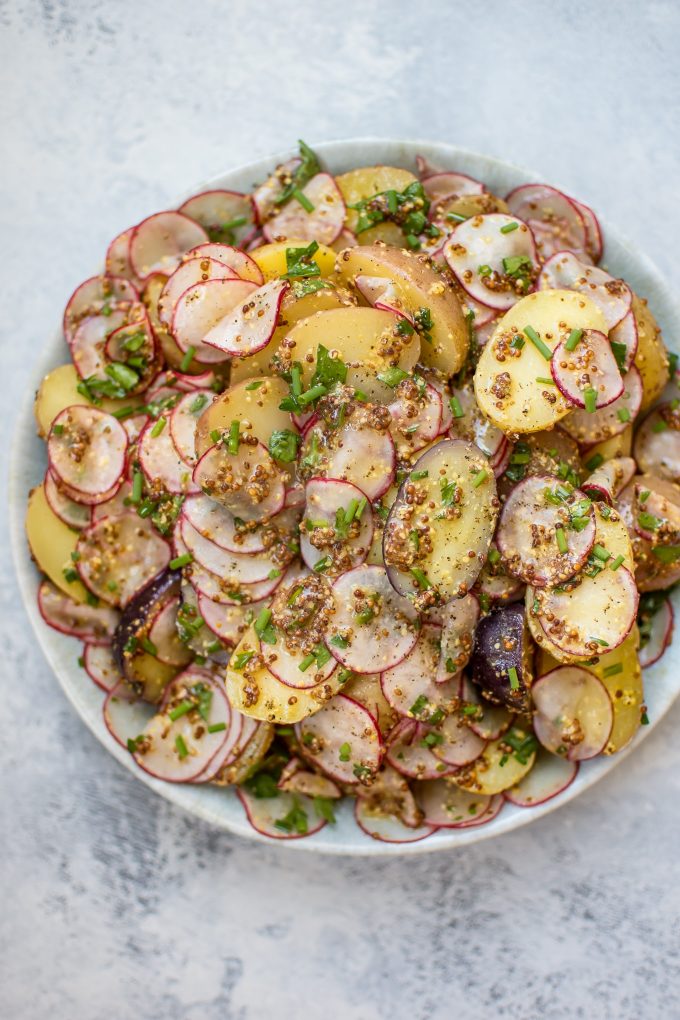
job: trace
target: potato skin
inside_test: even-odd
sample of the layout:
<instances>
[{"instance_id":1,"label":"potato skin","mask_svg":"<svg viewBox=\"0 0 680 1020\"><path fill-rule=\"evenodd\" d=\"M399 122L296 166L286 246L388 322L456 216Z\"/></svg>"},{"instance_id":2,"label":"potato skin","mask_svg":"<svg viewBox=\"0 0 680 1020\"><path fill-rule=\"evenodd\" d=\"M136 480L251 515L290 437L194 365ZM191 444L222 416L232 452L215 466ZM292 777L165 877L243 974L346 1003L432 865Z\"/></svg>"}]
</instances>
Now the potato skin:
<instances>
[{"instance_id":1,"label":"potato skin","mask_svg":"<svg viewBox=\"0 0 680 1020\"><path fill-rule=\"evenodd\" d=\"M480 621L476 630L474 648L470 663L472 680L488 700L502 704L516 712L528 712L531 706L530 689L533 678L533 653L523 605L519 603L496 609ZM511 687L509 671L513 667L517 670L518 688Z\"/></svg>"},{"instance_id":2,"label":"potato skin","mask_svg":"<svg viewBox=\"0 0 680 1020\"><path fill-rule=\"evenodd\" d=\"M668 381L669 360L667 350L662 338L660 328L648 305L646 300L634 295L632 305L638 331L638 347L633 361L642 376L643 392L641 412L646 411L659 397Z\"/></svg>"}]
</instances>

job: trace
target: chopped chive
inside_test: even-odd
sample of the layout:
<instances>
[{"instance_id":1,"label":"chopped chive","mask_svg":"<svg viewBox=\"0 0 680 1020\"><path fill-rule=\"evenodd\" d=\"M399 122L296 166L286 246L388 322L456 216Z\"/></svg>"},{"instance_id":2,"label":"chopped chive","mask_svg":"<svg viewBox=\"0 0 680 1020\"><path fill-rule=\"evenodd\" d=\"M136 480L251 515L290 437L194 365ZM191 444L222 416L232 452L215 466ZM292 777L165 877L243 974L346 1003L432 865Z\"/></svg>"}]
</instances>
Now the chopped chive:
<instances>
[{"instance_id":1,"label":"chopped chive","mask_svg":"<svg viewBox=\"0 0 680 1020\"><path fill-rule=\"evenodd\" d=\"M307 391L299 395L298 400L301 406L305 406L327 393L327 387L319 383L311 388Z\"/></svg>"},{"instance_id":2,"label":"chopped chive","mask_svg":"<svg viewBox=\"0 0 680 1020\"><path fill-rule=\"evenodd\" d=\"M460 223L464 222L469 218L461 214L453 212L446 213L446 219L451 222Z\"/></svg>"},{"instance_id":3,"label":"chopped chive","mask_svg":"<svg viewBox=\"0 0 680 1020\"><path fill-rule=\"evenodd\" d=\"M624 555L618 555L613 561L610 565L610 570L616 570L623 564L624 560Z\"/></svg>"},{"instance_id":4,"label":"chopped chive","mask_svg":"<svg viewBox=\"0 0 680 1020\"><path fill-rule=\"evenodd\" d=\"M552 352L548 346L544 343L537 332L530 326L526 326L523 331L524 333L546 360L550 361L552 357Z\"/></svg>"},{"instance_id":5,"label":"chopped chive","mask_svg":"<svg viewBox=\"0 0 680 1020\"><path fill-rule=\"evenodd\" d=\"M306 195L298 188L294 188L292 192L292 196L302 207L307 213L313 212L315 207Z\"/></svg>"},{"instance_id":6,"label":"chopped chive","mask_svg":"<svg viewBox=\"0 0 680 1020\"><path fill-rule=\"evenodd\" d=\"M427 590L433 587L427 576L420 568L411 567L410 572L416 581L421 590Z\"/></svg>"},{"instance_id":7,"label":"chopped chive","mask_svg":"<svg viewBox=\"0 0 680 1020\"><path fill-rule=\"evenodd\" d=\"M596 453L596 454L587 461L586 461L585 465L588 471L593 472L604 463L604 456L600 453Z\"/></svg>"},{"instance_id":8,"label":"chopped chive","mask_svg":"<svg viewBox=\"0 0 680 1020\"><path fill-rule=\"evenodd\" d=\"M662 562L667 564L676 562L680 557L680 546L667 546L663 547L654 547L651 552Z\"/></svg>"},{"instance_id":9,"label":"chopped chive","mask_svg":"<svg viewBox=\"0 0 680 1020\"><path fill-rule=\"evenodd\" d=\"M555 386L556 385L553 379L548 377L536 377L536 382L547 385Z\"/></svg>"},{"instance_id":10,"label":"chopped chive","mask_svg":"<svg viewBox=\"0 0 680 1020\"><path fill-rule=\"evenodd\" d=\"M514 690L519 688L519 681L517 669L516 667L510 667L508 671L508 677L511 689Z\"/></svg>"},{"instance_id":11,"label":"chopped chive","mask_svg":"<svg viewBox=\"0 0 680 1020\"><path fill-rule=\"evenodd\" d=\"M599 544L595 544L592 551L593 555L602 562L606 562L612 558L612 554L607 551L603 546Z\"/></svg>"},{"instance_id":12,"label":"chopped chive","mask_svg":"<svg viewBox=\"0 0 680 1020\"><path fill-rule=\"evenodd\" d=\"M167 419L163 416L160 416L155 423L150 433L152 438L157 438L163 431L167 423Z\"/></svg>"},{"instance_id":13,"label":"chopped chive","mask_svg":"<svg viewBox=\"0 0 680 1020\"><path fill-rule=\"evenodd\" d=\"M339 760L343 762L349 762L351 755L351 747L348 742L344 742L339 749Z\"/></svg>"},{"instance_id":14,"label":"chopped chive","mask_svg":"<svg viewBox=\"0 0 680 1020\"><path fill-rule=\"evenodd\" d=\"M429 470L419 470L419 471L411 472L410 476L410 480L416 481L429 477Z\"/></svg>"},{"instance_id":15,"label":"chopped chive","mask_svg":"<svg viewBox=\"0 0 680 1020\"><path fill-rule=\"evenodd\" d=\"M652 431L655 433L660 433L666 430L668 426L666 422L662 420L659 420L652 425Z\"/></svg>"},{"instance_id":16,"label":"chopped chive","mask_svg":"<svg viewBox=\"0 0 680 1020\"><path fill-rule=\"evenodd\" d=\"M449 404L450 408L453 414L454 418L460 418L466 415L457 396L450 397Z\"/></svg>"},{"instance_id":17,"label":"chopped chive","mask_svg":"<svg viewBox=\"0 0 680 1020\"><path fill-rule=\"evenodd\" d=\"M330 556L326 555L320 559L314 564L313 569L316 572L323 572L329 569L332 564L332 560Z\"/></svg>"},{"instance_id":18,"label":"chopped chive","mask_svg":"<svg viewBox=\"0 0 680 1020\"><path fill-rule=\"evenodd\" d=\"M473 477L472 482L473 487L476 488L480 486L488 477L488 472L484 469L482 469Z\"/></svg>"},{"instance_id":19,"label":"chopped chive","mask_svg":"<svg viewBox=\"0 0 680 1020\"><path fill-rule=\"evenodd\" d=\"M591 640L603 647L608 647L609 643L606 641L602 639L600 639L596 637L591 637Z\"/></svg>"},{"instance_id":20,"label":"chopped chive","mask_svg":"<svg viewBox=\"0 0 680 1020\"><path fill-rule=\"evenodd\" d=\"M149 654L153 656L157 656L158 650L156 646L148 637L145 636L141 638L140 643L143 649Z\"/></svg>"},{"instance_id":21,"label":"chopped chive","mask_svg":"<svg viewBox=\"0 0 680 1020\"><path fill-rule=\"evenodd\" d=\"M525 345L525 340L518 334L516 334L510 343L510 348L517 350L522 350Z\"/></svg>"},{"instance_id":22,"label":"chopped chive","mask_svg":"<svg viewBox=\"0 0 680 1020\"><path fill-rule=\"evenodd\" d=\"M270 622L272 615L272 610L268 608L264 608L260 612L254 624L254 628L259 638L262 637L263 632L265 631Z\"/></svg>"},{"instance_id":23,"label":"chopped chive","mask_svg":"<svg viewBox=\"0 0 680 1020\"><path fill-rule=\"evenodd\" d=\"M349 643L346 637L338 633L333 636L330 640L330 643L336 647L344 649L347 648Z\"/></svg>"},{"instance_id":24,"label":"chopped chive","mask_svg":"<svg viewBox=\"0 0 680 1020\"><path fill-rule=\"evenodd\" d=\"M382 372L378 373L377 378L391 388L394 388L403 380L408 377L408 373L397 367L390 367Z\"/></svg>"},{"instance_id":25,"label":"chopped chive","mask_svg":"<svg viewBox=\"0 0 680 1020\"><path fill-rule=\"evenodd\" d=\"M174 570L179 569L187 565L193 561L193 555L189 552L187 552L176 557L169 562L169 568Z\"/></svg>"},{"instance_id":26,"label":"chopped chive","mask_svg":"<svg viewBox=\"0 0 680 1020\"><path fill-rule=\"evenodd\" d=\"M197 396L191 404L189 408L190 413L195 414L199 413L205 406L208 402L208 398L206 394L202 393Z\"/></svg>"},{"instance_id":27,"label":"chopped chive","mask_svg":"<svg viewBox=\"0 0 680 1020\"><path fill-rule=\"evenodd\" d=\"M570 334L565 344L565 349L570 352L573 352L581 339L583 334L583 329L573 329Z\"/></svg>"},{"instance_id":28,"label":"chopped chive","mask_svg":"<svg viewBox=\"0 0 680 1020\"><path fill-rule=\"evenodd\" d=\"M518 222L512 222L501 227L499 231L503 234L507 234L512 232L520 227Z\"/></svg>"},{"instance_id":29,"label":"chopped chive","mask_svg":"<svg viewBox=\"0 0 680 1020\"><path fill-rule=\"evenodd\" d=\"M501 557L500 552L494 548L490 548L488 555L488 559L491 564L494 565L500 561Z\"/></svg>"},{"instance_id":30,"label":"chopped chive","mask_svg":"<svg viewBox=\"0 0 680 1020\"><path fill-rule=\"evenodd\" d=\"M185 374L188 370L196 352L196 348L193 346L189 346L180 363L180 371Z\"/></svg>"},{"instance_id":31,"label":"chopped chive","mask_svg":"<svg viewBox=\"0 0 680 1020\"><path fill-rule=\"evenodd\" d=\"M222 722L212 724L207 727L207 732L211 734L224 731L226 728L226 723Z\"/></svg>"},{"instance_id":32,"label":"chopped chive","mask_svg":"<svg viewBox=\"0 0 680 1020\"><path fill-rule=\"evenodd\" d=\"M133 479L132 490L130 498L131 503L137 504L142 500L143 476L141 472L136 469L133 474Z\"/></svg>"},{"instance_id":33,"label":"chopped chive","mask_svg":"<svg viewBox=\"0 0 680 1020\"><path fill-rule=\"evenodd\" d=\"M240 441L240 422L237 420L233 420L230 425L228 440L228 450L230 454L235 455L238 453Z\"/></svg>"},{"instance_id":34,"label":"chopped chive","mask_svg":"<svg viewBox=\"0 0 680 1020\"><path fill-rule=\"evenodd\" d=\"M263 380L255 380L249 383L245 387L246 391L253 391L259 388L263 385Z\"/></svg>"},{"instance_id":35,"label":"chopped chive","mask_svg":"<svg viewBox=\"0 0 680 1020\"><path fill-rule=\"evenodd\" d=\"M568 551L568 545L564 529L560 527L556 529L556 538L558 549L561 554L566 554Z\"/></svg>"},{"instance_id":36,"label":"chopped chive","mask_svg":"<svg viewBox=\"0 0 680 1020\"><path fill-rule=\"evenodd\" d=\"M171 720L174 721L187 714L195 708L195 703L189 700L185 700L173 709L169 711L168 715Z\"/></svg>"},{"instance_id":37,"label":"chopped chive","mask_svg":"<svg viewBox=\"0 0 680 1020\"><path fill-rule=\"evenodd\" d=\"M618 674L623 671L623 663L616 663L606 667L603 671L603 677L610 677Z\"/></svg>"},{"instance_id":38,"label":"chopped chive","mask_svg":"<svg viewBox=\"0 0 680 1020\"><path fill-rule=\"evenodd\" d=\"M252 651L238 653L233 662L233 666L235 670L242 670L245 666L253 657L255 653Z\"/></svg>"},{"instance_id":39,"label":"chopped chive","mask_svg":"<svg viewBox=\"0 0 680 1020\"><path fill-rule=\"evenodd\" d=\"M638 524L644 529L653 531L657 530L662 522L660 519L649 513L643 511L638 514Z\"/></svg>"},{"instance_id":40,"label":"chopped chive","mask_svg":"<svg viewBox=\"0 0 680 1020\"><path fill-rule=\"evenodd\" d=\"M300 671L304 672L315 662L316 658L315 654L311 653L304 657L298 668Z\"/></svg>"},{"instance_id":41,"label":"chopped chive","mask_svg":"<svg viewBox=\"0 0 680 1020\"><path fill-rule=\"evenodd\" d=\"M649 725L649 718L647 712L643 712L641 718L641 725Z\"/></svg>"},{"instance_id":42,"label":"chopped chive","mask_svg":"<svg viewBox=\"0 0 680 1020\"><path fill-rule=\"evenodd\" d=\"M222 440L222 434L221 430L215 429L210 431L210 438L213 444L216 444Z\"/></svg>"},{"instance_id":43,"label":"chopped chive","mask_svg":"<svg viewBox=\"0 0 680 1020\"><path fill-rule=\"evenodd\" d=\"M617 411L617 416L622 423L629 422L631 418L631 414L629 408L622 408Z\"/></svg>"},{"instance_id":44,"label":"chopped chive","mask_svg":"<svg viewBox=\"0 0 680 1020\"><path fill-rule=\"evenodd\" d=\"M595 389L589 386L584 389L583 393L586 412L593 413L596 411L597 393Z\"/></svg>"},{"instance_id":45,"label":"chopped chive","mask_svg":"<svg viewBox=\"0 0 680 1020\"><path fill-rule=\"evenodd\" d=\"M177 751L180 760L184 759L188 754L188 750L186 744L182 735L178 734L175 740L175 747Z\"/></svg>"},{"instance_id":46,"label":"chopped chive","mask_svg":"<svg viewBox=\"0 0 680 1020\"><path fill-rule=\"evenodd\" d=\"M643 490L639 495L638 499L640 503L645 503L651 494L651 490Z\"/></svg>"}]
</instances>

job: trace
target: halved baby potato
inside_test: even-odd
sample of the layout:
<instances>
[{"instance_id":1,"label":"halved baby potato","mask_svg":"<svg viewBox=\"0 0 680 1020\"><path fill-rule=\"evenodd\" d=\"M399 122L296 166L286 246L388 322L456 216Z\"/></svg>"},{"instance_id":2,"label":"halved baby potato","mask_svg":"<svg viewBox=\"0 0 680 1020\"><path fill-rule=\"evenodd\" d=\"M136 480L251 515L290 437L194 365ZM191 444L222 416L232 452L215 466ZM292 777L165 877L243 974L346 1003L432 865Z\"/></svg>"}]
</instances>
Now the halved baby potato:
<instances>
[{"instance_id":1,"label":"halved baby potato","mask_svg":"<svg viewBox=\"0 0 680 1020\"><path fill-rule=\"evenodd\" d=\"M91 402L78 391L77 387L81 380L73 364L69 363L55 368L44 377L37 392L34 405L34 413L40 436L44 438L49 432L52 423L59 413L69 406L91 406ZM110 413L125 406L135 406L143 402L140 398L130 397L123 400L104 398L98 407Z\"/></svg>"},{"instance_id":2,"label":"halved baby potato","mask_svg":"<svg viewBox=\"0 0 680 1020\"><path fill-rule=\"evenodd\" d=\"M284 276L288 270L286 255L286 249L305 248L309 247L309 241L290 239L283 242L275 242L263 245L251 252L251 257L259 267L264 277L265 282ZM320 268L320 276L324 278L330 276L334 271L336 253L328 246L319 243L318 250L313 254L312 259Z\"/></svg>"},{"instance_id":3,"label":"halved baby potato","mask_svg":"<svg viewBox=\"0 0 680 1020\"><path fill-rule=\"evenodd\" d=\"M336 177L336 183L341 193L346 206L346 227L354 233L358 225L359 213L352 206L377 194L391 190L402 192L411 184L415 183L417 179L414 174L401 168L380 165L358 168ZM400 246L405 243L404 234L396 223L386 221L364 231L359 235L362 243L373 243L378 240L387 244Z\"/></svg>"},{"instance_id":4,"label":"halved baby potato","mask_svg":"<svg viewBox=\"0 0 680 1020\"><path fill-rule=\"evenodd\" d=\"M79 578L67 580L75 574L73 555L76 551L79 533L71 529L55 515L48 503L44 491L44 487L41 483L30 493L25 523L28 540L32 555L40 569L57 587L75 601L81 603L87 601L88 593Z\"/></svg>"},{"instance_id":5,"label":"halved baby potato","mask_svg":"<svg viewBox=\"0 0 680 1020\"><path fill-rule=\"evenodd\" d=\"M485 795L495 795L518 783L532 768L536 759L536 741L532 740L530 731L518 725L497 739L488 743L480 756L470 764L456 770L447 780L453 782L457 786L470 792Z\"/></svg>"},{"instance_id":6,"label":"halved baby potato","mask_svg":"<svg viewBox=\"0 0 680 1020\"><path fill-rule=\"evenodd\" d=\"M484 347L475 372L474 382L477 401L482 412L505 433L529 433L551 428L572 409L551 379L550 364L552 353L559 342L567 339L573 329L594 329L607 333L602 311L585 296L572 291L548 290L531 293L519 301L503 316L490 340Z\"/></svg>"},{"instance_id":7,"label":"halved baby potato","mask_svg":"<svg viewBox=\"0 0 680 1020\"><path fill-rule=\"evenodd\" d=\"M631 309L635 318L638 336L638 344L634 359L634 363L641 375L643 388L642 412L648 409L659 397L668 381L668 370L669 366L668 355L658 324L646 301L633 294Z\"/></svg>"},{"instance_id":8,"label":"halved baby potato","mask_svg":"<svg viewBox=\"0 0 680 1020\"><path fill-rule=\"evenodd\" d=\"M424 256L401 249L373 245L369 246L360 245L341 252L337 262L338 273L352 285L358 275L392 280L404 311L411 318L422 309L429 310L433 326L423 338L421 345L421 359L424 364L440 370L448 376L456 373L463 367L469 350L469 332L460 303L455 292L446 279L435 270Z\"/></svg>"},{"instance_id":9,"label":"halved baby potato","mask_svg":"<svg viewBox=\"0 0 680 1020\"><path fill-rule=\"evenodd\" d=\"M228 430L232 421L237 420L242 423L245 434L254 436L267 448L272 433L277 430L296 431L289 413L280 410L279 405L289 392L287 384L279 377L269 376L256 379L246 379L224 391L201 415L198 421L195 438L197 456L201 457L214 443L209 434L216 430ZM245 427L244 422L248 422L250 427Z\"/></svg>"}]
</instances>

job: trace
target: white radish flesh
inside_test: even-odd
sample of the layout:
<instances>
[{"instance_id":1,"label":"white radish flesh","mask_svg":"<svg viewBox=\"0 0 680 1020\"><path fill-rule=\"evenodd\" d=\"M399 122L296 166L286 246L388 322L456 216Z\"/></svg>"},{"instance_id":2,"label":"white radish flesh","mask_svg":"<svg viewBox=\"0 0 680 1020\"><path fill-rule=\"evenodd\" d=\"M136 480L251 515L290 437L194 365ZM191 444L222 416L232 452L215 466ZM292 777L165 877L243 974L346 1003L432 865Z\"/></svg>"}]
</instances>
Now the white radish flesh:
<instances>
[{"instance_id":1,"label":"white radish flesh","mask_svg":"<svg viewBox=\"0 0 680 1020\"><path fill-rule=\"evenodd\" d=\"M674 625L674 613L672 605L669 599L665 598L646 626L645 641L641 645L639 653L639 661L642 668L648 668L658 661L672 642Z\"/></svg>"},{"instance_id":2,"label":"white radish flesh","mask_svg":"<svg viewBox=\"0 0 680 1020\"><path fill-rule=\"evenodd\" d=\"M91 606L86 603L78 603L71 599L48 581L42 581L38 591L38 606L42 617L47 624L62 633L85 640L94 645L104 645L109 643L120 618L116 611L106 606Z\"/></svg>"},{"instance_id":3,"label":"white radish flesh","mask_svg":"<svg viewBox=\"0 0 680 1020\"><path fill-rule=\"evenodd\" d=\"M328 822L316 812L313 800L303 795L280 791L275 797L261 798L254 795L245 786L239 786L236 792L244 808L247 817L254 830L261 835L276 839L298 839L313 835L324 827Z\"/></svg>"},{"instance_id":4,"label":"white radish flesh","mask_svg":"<svg viewBox=\"0 0 680 1020\"><path fill-rule=\"evenodd\" d=\"M255 233L255 212L252 200L249 196L238 192L220 189L215 189L202 192L185 201L179 208L179 212L189 217L203 227L211 239L218 242L226 239L233 244L245 245Z\"/></svg>"},{"instance_id":5,"label":"white radish flesh","mask_svg":"<svg viewBox=\"0 0 680 1020\"><path fill-rule=\"evenodd\" d=\"M199 489L192 479L192 468L182 458L173 440L171 428L166 415L161 415L156 421L150 420L144 429L138 441L137 454L140 466L149 484L160 481L166 491L175 494L188 494L197 493Z\"/></svg>"},{"instance_id":6,"label":"white radish flesh","mask_svg":"<svg viewBox=\"0 0 680 1020\"><path fill-rule=\"evenodd\" d=\"M211 390L196 389L183 396L174 407L169 419L170 432L174 446L181 459L188 467L193 468L197 461L195 449L195 437L198 419L199 415L212 403L216 396L215 392Z\"/></svg>"},{"instance_id":7,"label":"white radish flesh","mask_svg":"<svg viewBox=\"0 0 680 1020\"><path fill-rule=\"evenodd\" d=\"M134 228L130 239L129 254L130 262L135 273L139 279L144 280L154 273L169 275L174 271L183 254L192 248L208 241L208 235L202 227L188 217L180 213L169 211L155 214L144 220Z\"/></svg>"},{"instance_id":8,"label":"white radish flesh","mask_svg":"<svg viewBox=\"0 0 680 1020\"><path fill-rule=\"evenodd\" d=\"M54 419L47 442L48 457L52 473L72 491L78 493L79 501L84 503L99 502L101 496L116 485L123 474L128 446L128 439L125 430L115 417L96 408L75 405L66 408Z\"/></svg>"},{"instance_id":9,"label":"white radish flesh","mask_svg":"<svg viewBox=\"0 0 680 1020\"><path fill-rule=\"evenodd\" d=\"M262 272L256 262L245 252L230 245L215 243L210 243L198 246L187 253L187 258L204 257L216 260L232 270L237 277L260 286L265 282Z\"/></svg>"},{"instance_id":10,"label":"white radish flesh","mask_svg":"<svg viewBox=\"0 0 680 1020\"><path fill-rule=\"evenodd\" d=\"M217 363L228 360L229 356L225 352L203 342L205 337L226 318L231 317L237 308L249 300L251 294L257 289L253 283L239 279L209 279L189 287L176 302L172 321L171 332L181 350L187 352L190 348L194 348L194 357L197 362L208 364Z\"/></svg>"},{"instance_id":11,"label":"white radish flesh","mask_svg":"<svg viewBox=\"0 0 680 1020\"><path fill-rule=\"evenodd\" d=\"M388 736L386 758L390 765L399 773L408 778L421 780L435 779L450 772L450 768L433 755L431 744L428 739L433 731L425 725L410 719L402 719L393 729Z\"/></svg>"},{"instance_id":12,"label":"white radish flesh","mask_svg":"<svg viewBox=\"0 0 680 1020\"><path fill-rule=\"evenodd\" d=\"M599 754L606 746L613 725L613 710L610 696L601 681L591 671L575 666L561 666L537 680L532 689L533 700L535 705L534 728L539 741L550 753L563 755L572 761L585 760Z\"/></svg>"},{"instance_id":13,"label":"white radish flesh","mask_svg":"<svg viewBox=\"0 0 680 1020\"><path fill-rule=\"evenodd\" d=\"M560 391L570 403L579 408L586 408L590 397L594 408L601 408L609 405L623 394L624 384L607 336L597 330L584 330L574 350L568 350L564 340L554 350L550 366L552 377Z\"/></svg>"},{"instance_id":14,"label":"white radish flesh","mask_svg":"<svg viewBox=\"0 0 680 1020\"><path fill-rule=\"evenodd\" d=\"M586 224L576 203L563 193L553 187L543 184L528 184L517 187L507 195L506 201L511 213L526 222L533 231L541 257L544 261L557 252L567 250L580 255L586 250L587 240Z\"/></svg>"},{"instance_id":15,"label":"white radish flesh","mask_svg":"<svg viewBox=\"0 0 680 1020\"><path fill-rule=\"evenodd\" d=\"M560 794L572 784L578 773L579 765L577 761L572 761L547 752L542 747L537 753L536 761L534 767L516 786L504 791L504 796L509 802L521 807L532 807L545 802Z\"/></svg>"},{"instance_id":16,"label":"white radish flesh","mask_svg":"<svg viewBox=\"0 0 680 1020\"><path fill-rule=\"evenodd\" d=\"M300 454L300 459L314 458L314 474L348 482L362 490L371 502L379 499L389 488L393 480L396 463L396 455L393 440L389 434L363 425L356 427L350 422L334 432L324 444L320 428L314 425L306 431Z\"/></svg>"},{"instance_id":17,"label":"white radish flesh","mask_svg":"<svg viewBox=\"0 0 680 1020\"><path fill-rule=\"evenodd\" d=\"M80 535L77 546L79 557L76 564L80 576L87 588L104 602L114 606L124 606L152 580L166 568L171 556L169 545L157 533L148 519L142 519L135 513L130 512L97 521Z\"/></svg>"},{"instance_id":18,"label":"white radish flesh","mask_svg":"<svg viewBox=\"0 0 680 1020\"><path fill-rule=\"evenodd\" d=\"M381 763L383 752L382 740L376 721L364 706L342 694L338 694L314 715L297 724L296 735L309 759L332 779L345 784L355 784L365 777L376 773Z\"/></svg>"},{"instance_id":19,"label":"white radish flesh","mask_svg":"<svg viewBox=\"0 0 680 1020\"><path fill-rule=\"evenodd\" d=\"M129 280L116 276L96 276L88 279L78 286L67 303L63 318L64 333L67 341L71 342L78 324L88 316L97 316L104 310L104 318L108 312L116 311L119 304L126 308L130 303L140 300L137 289Z\"/></svg>"},{"instance_id":20,"label":"white radish flesh","mask_svg":"<svg viewBox=\"0 0 680 1020\"><path fill-rule=\"evenodd\" d=\"M253 355L266 346L272 337L278 322L282 299L290 286L287 280L272 280L252 292L243 303L239 305L206 333L203 338L204 343L233 357L247 357Z\"/></svg>"},{"instance_id":21,"label":"white radish flesh","mask_svg":"<svg viewBox=\"0 0 680 1020\"><path fill-rule=\"evenodd\" d=\"M672 403L665 403L657 406L642 422L636 433L633 452L640 471L644 473L650 473L673 482L680 482L680 415Z\"/></svg>"},{"instance_id":22,"label":"white radish flesh","mask_svg":"<svg viewBox=\"0 0 680 1020\"><path fill-rule=\"evenodd\" d=\"M318 173L300 189L305 201L304 207L294 196L286 204L279 207L279 211L263 225L263 232L268 241L272 241L291 238L295 240L314 241L327 245L332 244L341 233L345 218L345 204L341 193L331 175L326 173Z\"/></svg>"},{"instance_id":23,"label":"white radish flesh","mask_svg":"<svg viewBox=\"0 0 680 1020\"><path fill-rule=\"evenodd\" d=\"M639 341L637 323L635 316L631 308L616 326L611 328L609 332L609 340L622 366L622 371L627 371L634 361Z\"/></svg>"},{"instance_id":24,"label":"white radish flesh","mask_svg":"<svg viewBox=\"0 0 680 1020\"><path fill-rule=\"evenodd\" d=\"M91 523L93 506L77 502L65 493L61 491L49 469L45 474L44 485L45 497L52 510L65 524L76 530L80 530Z\"/></svg>"},{"instance_id":25,"label":"white radish flesh","mask_svg":"<svg viewBox=\"0 0 680 1020\"><path fill-rule=\"evenodd\" d=\"M224 506L235 515L247 521L263 520L276 514L284 507L285 491L284 477L264 445L260 442L248 443L240 441L235 453L230 453L228 444L221 442L209 448L194 467L193 480L204 493Z\"/></svg>"},{"instance_id":26,"label":"white radish flesh","mask_svg":"<svg viewBox=\"0 0 680 1020\"><path fill-rule=\"evenodd\" d=\"M330 556L331 562L325 572L333 575L361 565L366 559L373 537L373 524L371 506L363 492L350 483L332 479L311 479L305 486L305 511L300 530L300 555L311 570L319 560Z\"/></svg>"},{"instance_id":27,"label":"white radish flesh","mask_svg":"<svg viewBox=\"0 0 680 1020\"><path fill-rule=\"evenodd\" d=\"M418 784L417 791L417 800L423 812L425 822L443 828L464 828L481 821L489 810L492 798L467 792L442 779L434 779Z\"/></svg>"},{"instance_id":28,"label":"white radish flesh","mask_svg":"<svg viewBox=\"0 0 680 1020\"><path fill-rule=\"evenodd\" d=\"M440 638L438 629L424 626L417 643L403 660L381 673L381 685L386 701L401 715L415 717L424 722L440 719L457 707L460 687L456 671L439 671L440 655Z\"/></svg>"},{"instance_id":29,"label":"white radish flesh","mask_svg":"<svg viewBox=\"0 0 680 1020\"><path fill-rule=\"evenodd\" d=\"M430 825L421 825L416 828L408 827L398 818L380 810L365 799L357 798L355 805L355 818L359 826L368 836L379 841L394 844L418 842L437 832L437 827Z\"/></svg>"},{"instance_id":30,"label":"white radish flesh","mask_svg":"<svg viewBox=\"0 0 680 1020\"><path fill-rule=\"evenodd\" d=\"M606 321L606 332L618 325L631 308L632 296L631 290L623 280L614 278L600 268L583 263L570 251L560 251L551 257L542 267L539 279L539 288L544 289L564 289L573 290L586 295L601 309Z\"/></svg>"},{"instance_id":31,"label":"white radish flesh","mask_svg":"<svg viewBox=\"0 0 680 1020\"><path fill-rule=\"evenodd\" d=\"M166 328L171 329L176 305L183 294L190 288L201 282L212 279L238 279L238 274L232 269L216 259L204 255L185 259L167 279L158 299L158 316L161 322Z\"/></svg>"},{"instance_id":32,"label":"white radish flesh","mask_svg":"<svg viewBox=\"0 0 680 1020\"><path fill-rule=\"evenodd\" d=\"M100 645L89 642L84 645L83 660L84 666L86 671L95 684L107 693L123 681L119 668L112 654L111 645Z\"/></svg>"},{"instance_id":33,"label":"white radish flesh","mask_svg":"<svg viewBox=\"0 0 680 1020\"><path fill-rule=\"evenodd\" d=\"M539 265L534 238L529 227L514 217L499 213L471 217L455 227L446 243L444 251L446 261L467 293L482 304L500 310L508 309L533 288ZM511 226L519 223L517 229Z\"/></svg>"},{"instance_id":34,"label":"white radish flesh","mask_svg":"<svg viewBox=\"0 0 680 1020\"><path fill-rule=\"evenodd\" d=\"M574 410L560 422L560 428L581 445L590 446L600 443L619 435L627 429L630 422L634 421L640 409L643 393L640 375L634 364L623 377L623 394L612 403L591 413L585 410Z\"/></svg>"}]
</instances>

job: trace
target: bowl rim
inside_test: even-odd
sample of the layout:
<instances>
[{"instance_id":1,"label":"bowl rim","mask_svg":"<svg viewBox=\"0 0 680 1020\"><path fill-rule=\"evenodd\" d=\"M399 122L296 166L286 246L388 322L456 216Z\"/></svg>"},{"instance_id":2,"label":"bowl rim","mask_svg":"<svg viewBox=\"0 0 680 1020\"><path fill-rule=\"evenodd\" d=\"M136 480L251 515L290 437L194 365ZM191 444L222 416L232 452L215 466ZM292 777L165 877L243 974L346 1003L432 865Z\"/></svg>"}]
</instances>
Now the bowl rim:
<instances>
[{"instance_id":1,"label":"bowl rim","mask_svg":"<svg viewBox=\"0 0 680 1020\"><path fill-rule=\"evenodd\" d=\"M370 839L354 822L353 806L346 797L338 812L338 825L325 827L309 838L275 840L253 830L234 791L164 783L139 769L127 751L114 741L104 726L100 709L94 714L85 703L88 694L79 690L82 671L64 661L67 649L73 654L73 640L48 628L38 612L36 595L40 576L33 563L25 536L24 518L27 484L38 484L43 466L27 465L27 448L36 443L33 409L34 393L30 385L20 405L11 441L8 488L11 548L22 600L37 640L64 693L88 729L114 758L153 791L184 810L225 831L272 846L276 842L297 850L346 856L403 856L448 850L499 836L531 823L570 802L609 773L643 741L665 715L680 692L680 679L665 692L663 704L647 726L641 728L628 746L614 756L583 762L575 781L559 795L529 809L506 804L501 815L479 828L441 830L428 839L406 843L388 843ZM337 163L346 163L348 168L386 163L413 166L416 152L472 174L471 166L487 182L490 177L513 175L525 182L540 182L541 176L517 164L443 142L367 136L313 143L313 147L335 173L340 173ZM605 252L612 246L615 261L629 258L646 294L654 293L651 305L667 336L680 329L680 310L670 286L649 257L598 214L605 240ZM235 182L246 178L251 184L296 152L295 146L240 165L200 182L167 205L170 209L203 190L222 187L243 189L249 185ZM37 357L30 379L37 386L47 371L64 361L59 355L64 338L59 328ZM218 798L231 798L233 808L228 817L211 807L213 801L219 804ZM652 677L659 663L644 674ZM665 656L665 674L668 670L669 656ZM86 691L95 686L88 678Z\"/></svg>"}]
</instances>

